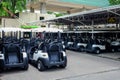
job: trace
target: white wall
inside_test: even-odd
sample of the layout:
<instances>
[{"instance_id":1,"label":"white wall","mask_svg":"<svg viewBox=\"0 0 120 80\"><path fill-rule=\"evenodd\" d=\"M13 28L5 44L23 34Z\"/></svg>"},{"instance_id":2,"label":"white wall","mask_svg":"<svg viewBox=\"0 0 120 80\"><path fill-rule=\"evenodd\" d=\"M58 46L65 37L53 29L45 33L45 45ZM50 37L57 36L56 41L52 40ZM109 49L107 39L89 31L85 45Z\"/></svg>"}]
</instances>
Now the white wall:
<instances>
[{"instance_id":1,"label":"white wall","mask_svg":"<svg viewBox=\"0 0 120 80\"><path fill-rule=\"evenodd\" d=\"M19 15L19 19L14 19L6 18L2 18L2 25L0 26L5 27L19 27L22 25L20 24L24 24L35 21L38 21L40 17L45 17L45 19L55 18L55 15L45 14L36 13L32 13L24 12L25 13L20 13Z\"/></svg>"},{"instance_id":2,"label":"white wall","mask_svg":"<svg viewBox=\"0 0 120 80\"><path fill-rule=\"evenodd\" d=\"M6 18L2 18L2 27L16 27L20 26L20 22L19 24L18 19L14 19Z\"/></svg>"}]
</instances>

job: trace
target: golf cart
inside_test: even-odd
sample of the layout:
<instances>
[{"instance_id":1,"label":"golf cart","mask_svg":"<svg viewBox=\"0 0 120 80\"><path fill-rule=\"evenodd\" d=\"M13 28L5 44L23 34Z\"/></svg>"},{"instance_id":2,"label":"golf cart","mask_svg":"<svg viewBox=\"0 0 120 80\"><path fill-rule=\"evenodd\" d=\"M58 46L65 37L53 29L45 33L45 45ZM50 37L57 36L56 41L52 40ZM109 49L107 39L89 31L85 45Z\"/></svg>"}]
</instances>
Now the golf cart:
<instances>
[{"instance_id":1,"label":"golf cart","mask_svg":"<svg viewBox=\"0 0 120 80\"><path fill-rule=\"evenodd\" d=\"M84 37L87 36L87 31L82 31L74 32L70 31L72 32L67 32L68 36L67 38L66 36L66 48L71 50L80 51L84 51L86 47L87 43L87 39Z\"/></svg>"},{"instance_id":2,"label":"golf cart","mask_svg":"<svg viewBox=\"0 0 120 80\"><path fill-rule=\"evenodd\" d=\"M20 42L18 42L19 40L12 38L17 36L19 35L17 35L19 31L17 30L19 29L13 28L8 28L10 29L4 28L3 27L1 34L2 32L2 39L0 41L0 47L1 45L0 49L1 47L0 52L0 65L1 63L0 68L1 70L6 69L17 67L19 67L25 70L29 69L28 68L28 60L27 53L24 51L23 50L21 47L21 46ZM6 35L6 39L5 37ZM15 33L17 34L14 34ZM11 35L8 35L9 34Z\"/></svg>"},{"instance_id":3,"label":"golf cart","mask_svg":"<svg viewBox=\"0 0 120 80\"><path fill-rule=\"evenodd\" d=\"M75 45L75 49L78 51L82 51L80 52L85 51L86 45L87 47L87 42L88 42L87 38L84 38L88 36L88 31L79 31L75 33L77 34L76 39L74 43Z\"/></svg>"},{"instance_id":4,"label":"golf cart","mask_svg":"<svg viewBox=\"0 0 120 80\"><path fill-rule=\"evenodd\" d=\"M72 31L70 31L65 33L67 33L67 36L65 38L67 39L63 42L65 42L65 48L67 49L71 49L71 48L73 44L74 39L73 41L74 37L74 32Z\"/></svg>"},{"instance_id":5,"label":"golf cart","mask_svg":"<svg viewBox=\"0 0 120 80\"><path fill-rule=\"evenodd\" d=\"M114 52L119 52L120 50L120 31L113 31L112 33L113 35L111 43L111 51Z\"/></svg>"},{"instance_id":6,"label":"golf cart","mask_svg":"<svg viewBox=\"0 0 120 80\"><path fill-rule=\"evenodd\" d=\"M100 51L104 51L106 49L104 44L102 43L104 42L100 42L96 39L90 39L88 42L87 46L86 47L86 52L90 52L97 53L98 54L102 52Z\"/></svg>"},{"instance_id":7,"label":"golf cart","mask_svg":"<svg viewBox=\"0 0 120 80\"><path fill-rule=\"evenodd\" d=\"M117 41L112 41L111 44L111 48L112 52L115 52L120 51L120 40L115 40Z\"/></svg>"},{"instance_id":8,"label":"golf cart","mask_svg":"<svg viewBox=\"0 0 120 80\"><path fill-rule=\"evenodd\" d=\"M39 46L38 47L34 47L32 48L30 53L29 55L29 59L32 64L36 64L35 65L39 71L43 71L47 68L49 68L53 66L58 66L62 68L65 68L67 65L67 57L65 52L63 48L63 45L61 41L58 40L60 39L56 40L50 39L53 40L53 41L46 40L45 32L43 32L44 40L40 42Z\"/></svg>"},{"instance_id":9,"label":"golf cart","mask_svg":"<svg viewBox=\"0 0 120 80\"><path fill-rule=\"evenodd\" d=\"M88 43L86 47L86 52L92 52L97 54L100 54L101 52L106 52L107 51L107 52L110 51L111 48L111 46L110 46L110 40L105 38L103 39L103 38L102 39L101 38L98 38L99 36L97 35L98 34L100 35L102 33L103 34L104 33L104 36L107 33L107 31L95 31L91 33L95 35L92 35L92 38L91 38L88 40ZM97 36L97 37L96 36ZM101 36L100 37L101 37Z\"/></svg>"}]
</instances>

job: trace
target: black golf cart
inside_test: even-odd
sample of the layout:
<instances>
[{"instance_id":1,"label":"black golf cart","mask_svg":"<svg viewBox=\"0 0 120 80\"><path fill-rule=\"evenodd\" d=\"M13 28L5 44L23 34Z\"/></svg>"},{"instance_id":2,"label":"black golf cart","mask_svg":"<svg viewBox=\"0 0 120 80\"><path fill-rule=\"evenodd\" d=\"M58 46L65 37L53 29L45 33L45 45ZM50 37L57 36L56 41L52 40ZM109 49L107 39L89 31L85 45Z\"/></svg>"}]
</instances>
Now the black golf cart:
<instances>
[{"instance_id":1,"label":"black golf cart","mask_svg":"<svg viewBox=\"0 0 120 80\"><path fill-rule=\"evenodd\" d=\"M5 28L3 32L2 30L2 39L0 41L0 47L1 45L0 50L0 68L1 70L6 69L12 68L15 67L19 67L25 70L29 69L28 68L28 60L27 53L24 51L23 50L19 41L16 36L17 36L18 32L16 31L12 32L14 31L8 31L6 32ZM10 38L9 35L6 34L11 33ZM16 34L12 34L15 33L16 32ZM11 29L14 30L16 29Z\"/></svg>"}]
</instances>

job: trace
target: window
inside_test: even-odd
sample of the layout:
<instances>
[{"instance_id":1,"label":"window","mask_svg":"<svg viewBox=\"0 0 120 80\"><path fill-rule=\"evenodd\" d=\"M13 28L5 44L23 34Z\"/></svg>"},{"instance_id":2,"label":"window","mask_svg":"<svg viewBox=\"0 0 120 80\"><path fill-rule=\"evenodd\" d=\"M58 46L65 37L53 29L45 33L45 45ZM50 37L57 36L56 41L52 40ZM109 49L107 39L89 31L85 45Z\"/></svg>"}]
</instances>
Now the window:
<instances>
[{"instance_id":1,"label":"window","mask_svg":"<svg viewBox=\"0 0 120 80\"><path fill-rule=\"evenodd\" d=\"M31 32L24 32L24 33L23 37L26 38L30 38L31 36Z\"/></svg>"},{"instance_id":2,"label":"window","mask_svg":"<svg viewBox=\"0 0 120 80\"><path fill-rule=\"evenodd\" d=\"M44 17L41 17L38 19L43 20L44 20Z\"/></svg>"}]
</instances>

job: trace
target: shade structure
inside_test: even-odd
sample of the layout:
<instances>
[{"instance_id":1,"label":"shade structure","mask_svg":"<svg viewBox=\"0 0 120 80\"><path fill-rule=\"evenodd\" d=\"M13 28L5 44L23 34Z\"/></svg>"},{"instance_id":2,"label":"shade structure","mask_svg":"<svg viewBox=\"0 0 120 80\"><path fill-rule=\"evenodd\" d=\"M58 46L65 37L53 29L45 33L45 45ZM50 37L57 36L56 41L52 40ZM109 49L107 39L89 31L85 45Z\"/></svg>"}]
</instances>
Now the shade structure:
<instances>
[{"instance_id":1,"label":"shade structure","mask_svg":"<svg viewBox=\"0 0 120 80\"><path fill-rule=\"evenodd\" d=\"M119 23L120 19L119 17L120 15L120 5L115 5L113 6L105 7L91 10L87 11L86 11L75 13L68 15L63 16L51 19L41 21L44 22L55 22L64 24L69 25L67 24L82 25L93 25L108 24L114 24Z\"/></svg>"}]
</instances>

